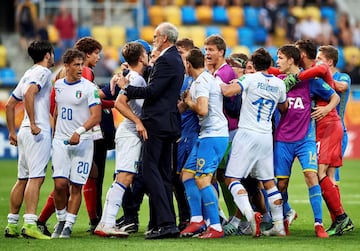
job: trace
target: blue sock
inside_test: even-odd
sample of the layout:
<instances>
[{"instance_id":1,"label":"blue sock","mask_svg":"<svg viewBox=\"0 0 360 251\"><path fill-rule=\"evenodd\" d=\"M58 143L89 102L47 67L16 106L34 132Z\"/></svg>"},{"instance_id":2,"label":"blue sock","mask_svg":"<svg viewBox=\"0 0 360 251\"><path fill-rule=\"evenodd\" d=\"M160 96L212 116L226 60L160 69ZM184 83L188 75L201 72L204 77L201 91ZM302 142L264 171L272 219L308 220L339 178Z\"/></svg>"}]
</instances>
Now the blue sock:
<instances>
[{"instance_id":1,"label":"blue sock","mask_svg":"<svg viewBox=\"0 0 360 251\"><path fill-rule=\"evenodd\" d=\"M206 213L206 215L210 220L210 225L219 224L220 224L220 221L218 209L218 199L214 190L212 186L210 185L200 190L201 196L202 196L203 206Z\"/></svg>"},{"instance_id":2,"label":"blue sock","mask_svg":"<svg viewBox=\"0 0 360 251\"><path fill-rule=\"evenodd\" d=\"M340 172L340 168L336 168L335 170L335 174L334 175L336 183L339 183L340 181L340 174L339 170Z\"/></svg>"},{"instance_id":3,"label":"blue sock","mask_svg":"<svg viewBox=\"0 0 360 251\"><path fill-rule=\"evenodd\" d=\"M323 224L322 223L322 195L320 185L316 185L314 186L313 186L308 189L310 202L313 212L316 224L317 223Z\"/></svg>"},{"instance_id":4,"label":"blue sock","mask_svg":"<svg viewBox=\"0 0 360 251\"><path fill-rule=\"evenodd\" d=\"M194 216L202 216L201 198L201 194L199 189L197 186L194 178L193 178L185 181L184 180L184 185L187 198L191 211L191 215Z\"/></svg>"},{"instance_id":5,"label":"blue sock","mask_svg":"<svg viewBox=\"0 0 360 251\"><path fill-rule=\"evenodd\" d=\"M265 205L267 212L270 212L270 206L268 201L268 197L267 194L266 189L262 188L261 191L263 193Z\"/></svg>"},{"instance_id":6,"label":"blue sock","mask_svg":"<svg viewBox=\"0 0 360 251\"><path fill-rule=\"evenodd\" d=\"M217 193L218 194L216 194L219 199L220 195L219 185L217 181L216 180L213 184L212 182L212 185L215 189Z\"/></svg>"},{"instance_id":7,"label":"blue sock","mask_svg":"<svg viewBox=\"0 0 360 251\"><path fill-rule=\"evenodd\" d=\"M285 192L283 192L281 193L283 201L283 209L284 219L286 216L287 212L289 212L291 208L288 202L288 195L287 191Z\"/></svg>"}]
</instances>

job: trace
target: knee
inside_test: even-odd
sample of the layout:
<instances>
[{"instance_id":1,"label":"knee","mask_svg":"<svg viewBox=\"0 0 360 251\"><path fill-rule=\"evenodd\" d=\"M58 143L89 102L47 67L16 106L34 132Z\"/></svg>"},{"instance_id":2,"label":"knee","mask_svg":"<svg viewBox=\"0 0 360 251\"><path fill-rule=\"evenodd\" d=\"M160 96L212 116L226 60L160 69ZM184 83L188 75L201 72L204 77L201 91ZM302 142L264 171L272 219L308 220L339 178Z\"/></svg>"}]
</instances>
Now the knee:
<instances>
[{"instance_id":1,"label":"knee","mask_svg":"<svg viewBox=\"0 0 360 251\"><path fill-rule=\"evenodd\" d=\"M66 193L64 192L68 190L68 181L64 179L58 180L57 178L55 181L54 188L55 192L60 193Z\"/></svg>"},{"instance_id":2,"label":"knee","mask_svg":"<svg viewBox=\"0 0 360 251\"><path fill-rule=\"evenodd\" d=\"M285 192L287 189L289 180L287 179L278 179L277 183L277 187L280 193L281 192Z\"/></svg>"},{"instance_id":3,"label":"knee","mask_svg":"<svg viewBox=\"0 0 360 251\"><path fill-rule=\"evenodd\" d=\"M304 176L306 183L310 186L317 184L318 184L318 176L316 172L304 172Z\"/></svg>"}]
</instances>

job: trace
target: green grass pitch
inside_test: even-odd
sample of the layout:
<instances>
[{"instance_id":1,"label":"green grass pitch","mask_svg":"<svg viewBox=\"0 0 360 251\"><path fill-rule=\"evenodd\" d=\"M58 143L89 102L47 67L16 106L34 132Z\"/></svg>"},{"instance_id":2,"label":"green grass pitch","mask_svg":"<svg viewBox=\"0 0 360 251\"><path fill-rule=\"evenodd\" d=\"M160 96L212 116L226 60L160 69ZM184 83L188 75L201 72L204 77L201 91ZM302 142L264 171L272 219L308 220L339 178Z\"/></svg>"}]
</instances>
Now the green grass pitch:
<instances>
[{"instance_id":1,"label":"green grass pitch","mask_svg":"<svg viewBox=\"0 0 360 251\"><path fill-rule=\"evenodd\" d=\"M300 167L297 162L293 169L293 175L290 182L289 200L292 206L298 213L299 217L290 228L292 234L287 237L261 237L257 239L247 236L235 236L212 240L186 239L145 240L143 233L145 231L148 219L148 205L146 197L142 206L140 216L140 231L126 239L110 238L103 238L89 235L86 231L88 227L88 217L83 202L80 209L78 219L75 225L71 239L65 240L61 239L51 240L37 240L20 238L16 239L6 239L2 232L0 236L0 250L54 250L133 250L168 250L227 250L272 250L276 251L283 250L308 250L360 250L360 232L358 228L360 224L360 187L359 183L360 171L360 160L346 160L341 170L341 178L340 189L344 208L355 224L355 231L346 233L342 236L338 236L327 239L319 239L315 237L313 225L313 218L308 200L308 193ZM9 193L16 179L16 161L10 160L0 160L0 230L3 231L7 223L7 217L9 205ZM53 186L53 182L51 178L51 169L49 165L46 179L42 187L38 211L39 212ZM106 168L106 175L104 181L103 199L112 180L112 175L114 168L114 160L108 160ZM323 204L325 228L330 225L330 218L325 204ZM48 221L50 231L56 222L55 214ZM220 201L225 209L224 203L221 197ZM22 216L23 208L20 213Z\"/></svg>"}]
</instances>

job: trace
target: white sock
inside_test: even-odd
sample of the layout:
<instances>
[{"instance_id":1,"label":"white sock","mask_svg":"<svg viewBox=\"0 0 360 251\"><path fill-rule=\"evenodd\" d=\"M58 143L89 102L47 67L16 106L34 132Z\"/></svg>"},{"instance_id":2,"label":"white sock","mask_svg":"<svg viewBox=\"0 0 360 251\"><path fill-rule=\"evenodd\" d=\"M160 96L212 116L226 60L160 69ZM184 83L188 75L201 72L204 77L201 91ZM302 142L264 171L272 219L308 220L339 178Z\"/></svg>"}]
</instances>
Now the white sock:
<instances>
[{"instance_id":1,"label":"white sock","mask_svg":"<svg viewBox=\"0 0 360 251\"><path fill-rule=\"evenodd\" d=\"M222 230L222 227L220 223L215 224L209 226L213 227L212 228L219 232L223 231Z\"/></svg>"},{"instance_id":2,"label":"white sock","mask_svg":"<svg viewBox=\"0 0 360 251\"><path fill-rule=\"evenodd\" d=\"M194 222L198 223L202 221L203 221L203 216L192 216L190 222Z\"/></svg>"},{"instance_id":3,"label":"white sock","mask_svg":"<svg viewBox=\"0 0 360 251\"><path fill-rule=\"evenodd\" d=\"M114 182L110 188L107 193L103 211L101 221L105 226L109 226L112 227L115 225L118 212L122 204L122 201L124 193L126 188L123 184L116 182Z\"/></svg>"},{"instance_id":4,"label":"white sock","mask_svg":"<svg viewBox=\"0 0 360 251\"><path fill-rule=\"evenodd\" d=\"M66 219L65 219L66 221L64 226L64 228L69 227L70 227L71 230L74 223L75 224L77 217L77 215L73 214L67 212Z\"/></svg>"},{"instance_id":5,"label":"white sock","mask_svg":"<svg viewBox=\"0 0 360 251\"><path fill-rule=\"evenodd\" d=\"M229 189L234 199L234 201L237 206L241 212L247 219L249 222L253 218L254 212L250 204L247 192L246 191L242 184L238 181L235 181L231 183L230 182ZM240 190L244 190L246 192L244 193L239 193Z\"/></svg>"},{"instance_id":6,"label":"white sock","mask_svg":"<svg viewBox=\"0 0 360 251\"><path fill-rule=\"evenodd\" d=\"M224 218L227 223L228 220L223 210L221 209L219 209L219 216L223 218L223 220Z\"/></svg>"},{"instance_id":7,"label":"white sock","mask_svg":"<svg viewBox=\"0 0 360 251\"><path fill-rule=\"evenodd\" d=\"M240 224L241 220L239 219L235 216L233 216L230 221L231 224L237 228L238 228L238 227Z\"/></svg>"},{"instance_id":8,"label":"white sock","mask_svg":"<svg viewBox=\"0 0 360 251\"><path fill-rule=\"evenodd\" d=\"M280 200L282 201L282 199L281 195L276 186L274 186L274 187L266 191L268 195L268 200L272 217L272 218L274 222L279 221L283 221L283 204L281 201L281 204L277 205L276 206L275 201Z\"/></svg>"},{"instance_id":9,"label":"white sock","mask_svg":"<svg viewBox=\"0 0 360 251\"><path fill-rule=\"evenodd\" d=\"M19 214L13 214L9 213L7 217L8 219L8 223L11 224L18 224L19 218Z\"/></svg>"},{"instance_id":10,"label":"white sock","mask_svg":"<svg viewBox=\"0 0 360 251\"><path fill-rule=\"evenodd\" d=\"M66 206L65 208L60 210L56 209L56 217L59 222L61 221L65 221L66 219L67 212L66 211Z\"/></svg>"},{"instance_id":11,"label":"white sock","mask_svg":"<svg viewBox=\"0 0 360 251\"><path fill-rule=\"evenodd\" d=\"M24 217L24 223L29 224L36 224L37 219L38 219L37 215L33 214L24 214L23 219Z\"/></svg>"}]
</instances>

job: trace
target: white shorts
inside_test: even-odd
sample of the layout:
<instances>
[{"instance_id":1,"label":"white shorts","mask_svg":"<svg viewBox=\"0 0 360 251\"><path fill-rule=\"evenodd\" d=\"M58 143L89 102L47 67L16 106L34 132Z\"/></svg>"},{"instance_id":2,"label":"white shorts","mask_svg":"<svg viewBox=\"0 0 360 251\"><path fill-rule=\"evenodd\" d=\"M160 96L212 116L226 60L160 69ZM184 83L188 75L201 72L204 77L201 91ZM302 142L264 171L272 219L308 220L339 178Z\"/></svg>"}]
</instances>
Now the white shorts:
<instances>
[{"instance_id":1,"label":"white shorts","mask_svg":"<svg viewBox=\"0 0 360 251\"><path fill-rule=\"evenodd\" d=\"M229 161L226 170L225 177L234 178L240 179L250 176L259 180L269 180L274 179L273 149L273 141L272 134L263 134L239 128L232 142L232 149Z\"/></svg>"},{"instance_id":2,"label":"white shorts","mask_svg":"<svg viewBox=\"0 0 360 251\"><path fill-rule=\"evenodd\" d=\"M139 163L140 156L141 152L142 143L139 137L135 135L131 136L121 137L115 138L116 162L115 173L123 172L134 173L138 173Z\"/></svg>"},{"instance_id":3,"label":"white shorts","mask_svg":"<svg viewBox=\"0 0 360 251\"><path fill-rule=\"evenodd\" d=\"M17 136L18 140L18 179L23 179L45 177L48 163L51 155L51 133L42 131L37 135L32 135L30 127L22 127L19 131Z\"/></svg>"},{"instance_id":4,"label":"white shorts","mask_svg":"<svg viewBox=\"0 0 360 251\"><path fill-rule=\"evenodd\" d=\"M65 145L63 140L57 139L53 139L53 154L52 158L53 172L52 178L64 178L68 179L73 183L81 185L85 184L89 175L92 165L94 144L92 139L81 139L79 145Z\"/></svg>"}]
</instances>

